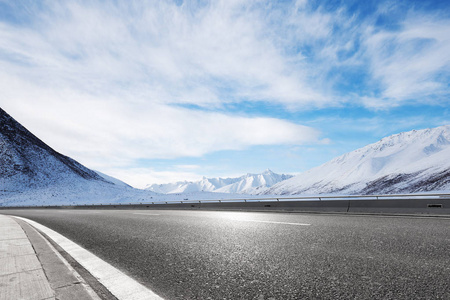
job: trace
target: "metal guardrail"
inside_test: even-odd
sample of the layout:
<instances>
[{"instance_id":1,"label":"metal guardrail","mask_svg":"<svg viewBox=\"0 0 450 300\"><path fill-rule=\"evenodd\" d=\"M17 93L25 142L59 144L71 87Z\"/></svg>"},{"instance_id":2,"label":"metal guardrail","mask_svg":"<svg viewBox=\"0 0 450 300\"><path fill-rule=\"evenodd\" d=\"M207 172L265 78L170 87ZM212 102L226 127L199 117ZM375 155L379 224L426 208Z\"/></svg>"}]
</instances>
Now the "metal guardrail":
<instances>
[{"instance_id":1,"label":"metal guardrail","mask_svg":"<svg viewBox=\"0 0 450 300\"><path fill-rule=\"evenodd\" d=\"M286 197L276 197L246 198L213 199L205 199L201 200L195 199L173 200L167 201L156 201L148 203L128 203L131 204L169 204L192 203L209 203L242 202L257 202L278 201L276 202L285 201L319 201L342 200L399 200L403 199L407 200L418 199L450 199L450 194L439 194L410 194L370 195L358 195L336 196L331 195L327 196L308 196Z\"/></svg>"},{"instance_id":2,"label":"metal guardrail","mask_svg":"<svg viewBox=\"0 0 450 300\"><path fill-rule=\"evenodd\" d=\"M214 203L230 203L234 202L238 203L243 202L272 202L309 201L330 201L339 200L344 201L365 200L369 201L384 200L433 200L446 199L450 200L450 194L446 193L426 193L422 194L398 194L362 195L351 195L341 196L337 195L319 196L303 196L281 197L269 197L251 198L253 197L243 198L215 199L191 199L159 201L146 202L112 203L98 203L71 205L70 204L64 205L37 205L31 207L45 207L49 208L54 207L72 207L95 206L116 206L139 205L177 204ZM25 206L0 206L0 208L13 208L15 207L20 208Z\"/></svg>"}]
</instances>

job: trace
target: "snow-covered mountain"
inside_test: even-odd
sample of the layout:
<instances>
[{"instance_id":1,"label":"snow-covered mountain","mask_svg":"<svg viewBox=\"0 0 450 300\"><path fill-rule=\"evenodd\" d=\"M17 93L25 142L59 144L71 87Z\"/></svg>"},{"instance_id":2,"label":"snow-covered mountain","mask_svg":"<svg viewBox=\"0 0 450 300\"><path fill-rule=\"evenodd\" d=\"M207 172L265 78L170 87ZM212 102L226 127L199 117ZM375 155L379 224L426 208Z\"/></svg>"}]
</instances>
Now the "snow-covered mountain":
<instances>
[{"instance_id":1,"label":"snow-covered mountain","mask_svg":"<svg viewBox=\"0 0 450 300\"><path fill-rule=\"evenodd\" d=\"M450 125L429 129L402 133L385 138L378 142L343 155L297 176L275 174L270 169L260 174L249 174L236 178L205 178L196 182L179 182L171 184L151 185L145 190L134 189L121 181L104 174L89 169L74 160L55 151L31 133L0 108L0 206L13 205L55 205L107 203L133 203L193 199L200 199L237 197L236 194L279 194L283 195L300 194L374 194L409 193L431 191L450 190Z\"/></svg>"},{"instance_id":2,"label":"snow-covered mountain","mask_svg":"<svg viewBox=\"0 0 450 300\"><path fill-rule=\"evenodd\" d=\"M445 125L437 128L406 132L387 137L377 142L338 157L318 167L312 169L285 181L279 183L261 193L268 194L279 194L284 195L305 194L381 194L425 192L429 191L450 190L450 125Z\"/></svg>"},{"instance_id":3,"label":"snow-covered mountain","mask_svg":"<svg viewBox=\"0 0 450 300\"><path fill-rule=\"evenodd\" d=\"M70 158L58 153L44 143L11 117L5 111L0 108L0 177L2 180L2 190L11 191L20 191L27 188L42 187L68 180L80 179L96 181L106 183L110 183L93 171L88 169Z\"/></svg>"},{"instance_id":4,"label":"snow-covered mountain","mask_svg":"<svg viewBox=\"0 0 450 300\"><path fill-rule=\"evenodd\" d=\"M55 151L30 132L0 108L0 205L59 204L117 202L143 198L150 198L154 193L137 190L116 179L89 169L74 160Z\"/></svg>"},{"instance_id":5,"label":"snow-covered mountain","mask_svg":"<svg viewBox=\"0 0 450 300\"><path fill-rule=\"evenodd\" d=\"M146 189L157 193L171 194L178 193L187 193L204 191L205 192L230 193L239 194L253 194L266 189L281 181L291 178L293 175L277 174L268 169L260 174L247 174L243 176L235 178L209 178L203 177L202 180L194 182L186 181L164 184L153 184L146 187Z\"/></svg>"}]
</instances>

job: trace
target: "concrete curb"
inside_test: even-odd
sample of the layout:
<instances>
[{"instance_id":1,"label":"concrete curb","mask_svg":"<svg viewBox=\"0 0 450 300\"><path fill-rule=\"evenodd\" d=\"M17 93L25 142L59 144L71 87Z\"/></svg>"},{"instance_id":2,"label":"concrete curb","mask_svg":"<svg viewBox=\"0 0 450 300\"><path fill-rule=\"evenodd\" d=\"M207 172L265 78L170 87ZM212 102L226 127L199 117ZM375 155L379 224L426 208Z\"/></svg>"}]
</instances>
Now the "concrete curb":
<instances>
[{"instance_id":1,"label":"concrete curb","mask_svg":"<svg viewBox=\"0 0 450 300\"><path fill-rule=\"evenodd\" d=\"M21 299L34 299L38 300L51 299L55 299L55 292L51 287L44 272L43 268L27 236L18 223L13 218L5 216L0 216L0 300Z\"/></svg>"}]
</instances>

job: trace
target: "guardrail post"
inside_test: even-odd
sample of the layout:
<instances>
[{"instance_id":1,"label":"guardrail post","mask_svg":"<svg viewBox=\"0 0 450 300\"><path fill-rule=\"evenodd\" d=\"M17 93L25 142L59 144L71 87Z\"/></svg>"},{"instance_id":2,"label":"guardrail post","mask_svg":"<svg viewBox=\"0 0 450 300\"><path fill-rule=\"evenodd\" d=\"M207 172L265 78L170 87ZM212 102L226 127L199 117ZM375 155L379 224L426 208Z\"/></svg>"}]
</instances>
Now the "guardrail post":
<instances>
[{"instance_id":1,"label":"guardrail post","mask_svg":"<svg viewBox=\"0 0 450 300\"><path fill-rule=\"evenodd\" d=\"M219 200L219 203L221 203L221 200Z\"/></svg>"}]
</instances>

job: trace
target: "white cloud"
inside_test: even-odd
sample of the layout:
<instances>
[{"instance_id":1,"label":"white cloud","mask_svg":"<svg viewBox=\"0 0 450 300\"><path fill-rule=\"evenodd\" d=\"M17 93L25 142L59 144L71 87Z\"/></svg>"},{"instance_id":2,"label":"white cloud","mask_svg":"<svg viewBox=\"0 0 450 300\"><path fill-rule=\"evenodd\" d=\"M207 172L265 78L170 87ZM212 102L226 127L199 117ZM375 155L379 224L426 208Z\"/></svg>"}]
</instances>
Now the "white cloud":
<instances>
[{"instance_id":1,"label":"white cloud","mask_svg":"<svg viewBox=\"0 0 450 300\"><path fill-rule=\"evenodd\" d=\"M7 89L17 87L15 91L6 96L3 107L28 128L32 128L34 133L59 151L78 159L89 166L99 168L109 165L126 165L137 159L144 158L171 158L187 156L199 156L219 150L240 150L256 145L297 144L318 142L318 132L311 128L286 121L272 118L261 118L238 116L215 112L194 110L155 103L139 103L134 105L116 98L98 98L71 90L64 94L25 83L16 83L21 80L3 75L1 81Z\"/></svg>"},{"instance_id":2,"label":"white cloud","mask_svg":"<svg viewBox=\"0 0 450 300\"><path fill-rule=\"evenodd\" d=\"M139 1L118 3L70 1L66 2L47 2L40 10L30 3L28 17L33 16L29 26L18 26L0 22L0 59L2 69L33 82L59 89L74 89L99 97L120 97L132 103L191 104L214 109L230 102L251 101L266 101L283 105L289 109L314 108L338 105L350 101L334 87L347 80L344 68L359 67L369 72L366 87L359 96L366 98L378 98L381 106L397 105L414 97L416 102L425 96L447 95L446 81L448 77L449 23L446 19L411 11L399 30L381 30L374 27L377 17L394 9L390 3L380 3L379 11L364 18L341 7L329 12L320 6L313 10L305 0L289 4L279 4L263 1L242 1L186 2L179 6L172 2ZM340 68L344 74L333 74ZM370 107L372 102L360 101ZM373 81L382 83L378 87Z\"/></svg>"},{"instance_id":3,"label":"white cloud","mask_svg":"<svg viewBox=\"0 0 450 300\"><path fill-rule=\"evenodd\" d=\"M199 169L202 167L198 165L175 165L174 167L179 169L186 170L194 170Z\"/></svg>"},{"instance_id":4,"label":"white cloud","mask_svg":"<svg viewBox=\"0 0 450 300\"><path fill-rule=\"evenodd\" d=\"M1 48L9 55L29 64L26 68L18 68L15 60L9 67L22 75L25 70L29 80L51 83L61 88L68 86L83 90L91 94L114 95L132 92L136 101L150 101L164 103L190 103L203 106L216 106L227 102L240 101L242 96L250 100L263 100L284 103L291 106L312 105L317 101L326 101L320 90L312 87L307 68L292 68L292 58L284 56L282 48L273 40L274 36L267 31L266 12L255 3L244 1L219 1L199 7L189 4L178 6L169 2L134 2L128 5L90 2L47 3L49 9L44 13L37 11L33 23L35 29L18 27L2 24L0 28ZM302 64L300 59L296 64Z\"/></svg>"},{"instance_id":5,"label":"white cloud","mask_svg":"<svg viewBox=\"0 0 450 300\"><path fill-rule=\"evenodd\" d=\"M381 82L381 96L376 99L369 97L365 103L370 106L381 107L397 106L402 104L406 101L413 102L425 102L442 100L443 96L448 95L448 81L450 62L450 38L449 34L450 28L450 21L438 18L426 17L412 14L403 22L401 30L395 31L387 31L369 32L365 42L368 56L370 60L374 78Z\"/></svg>"},{"instance_id":6,"label":"white cloud","mask_svg":"<svg viewBox=\"0 0 450 300\"><path fill-rule=\"evenodd\" d=\"M3 101L2 106L45 141L58 150L102 171L106 165L127 165L140 158L170 158L188 156L199 156L219 150L240 150L254 145L299 144L317 141L318 132L308 127L273 118L239 116L207 110L202 111L173 106L173 104L191 104L211 108L220 107L223 103L239 101L242 96L251 101L264 99L284 103L308 102L323 98L320 93L309 88L302 71L295 71L264 32L265 26L262 12L246 2L221 1L194 8L187 3L179 7L168 2L136 2L114 5L107 2L48 2L46 9L29 8L35 15L31 21L32 26L17 26L0 22L0 85Z\"/></svg>"}]
</instances>

